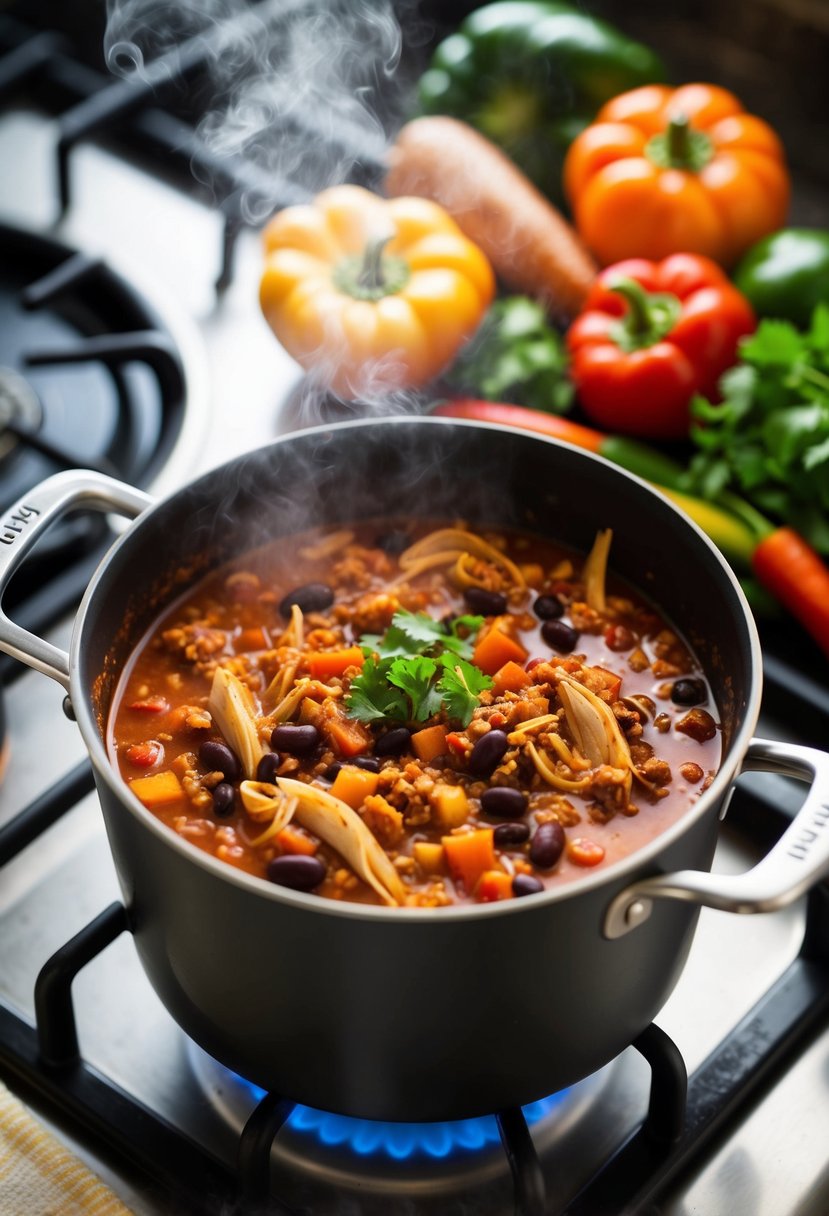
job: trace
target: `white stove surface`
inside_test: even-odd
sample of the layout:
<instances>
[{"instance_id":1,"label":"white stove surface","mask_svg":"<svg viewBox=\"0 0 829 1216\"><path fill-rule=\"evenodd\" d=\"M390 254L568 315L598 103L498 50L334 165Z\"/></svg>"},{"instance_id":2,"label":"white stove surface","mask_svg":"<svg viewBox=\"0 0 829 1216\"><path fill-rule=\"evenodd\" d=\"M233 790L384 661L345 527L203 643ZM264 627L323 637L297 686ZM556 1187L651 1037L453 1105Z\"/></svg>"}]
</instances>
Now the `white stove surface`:
<instances>
[{"instance_id":1,"label":"white stove surface","mask_svg":"<svg viewBox=\"0 0 829 1216\"><path fill-rule=\"evenodd\" d=\"M141 284L160 309L176 316L192 356L195 418L156 490L165 493L193 476L269 439L280 431L280 409L299 378L298 368L280 349L260 315L257 298L261 254L257 235L246 231L239 240L236 281L218 303L214 294L221 230L220 214L93 145L78 148L72 162L75 202L67 219L55 228L54 125L35 113L17 110L0 118L0 219L53 233L67 243L103 257ZM739 1127L658 1210L668 1216L823 1216L829 1211L826 1134L829 1129L829 1029L821 1035ZM33 980L45 957L119 895L95 795L88 797L7 867L0 881L0 997L31 1017ZM226 1133L191 1083L182 1037L146 982L127 934L80 974L75 987L82 1052L89 1061L176 1124L199 1131L220 1154L226 1147ZM798 905L784 912L750 919L704 910L688 966L657 1023L676 1040L691 1072L795 956L802 931L803 907ZM85 754L78 731L61 713L62 690L42 676L31 672L14 682L7 696L11 751L7 775L0 789L0 823L4 823ZM96 1158L61 1132L140 1216L170 1216L144 1184ZM633 1077L628 1104L609 1105L607 1136L641 1120L648 1079L639 1057L624 1065ZM724 832L715 867L739 871L751 858ZM51 639L65 646L71 624L66 621Z\"/></svg>"}]
</instances>

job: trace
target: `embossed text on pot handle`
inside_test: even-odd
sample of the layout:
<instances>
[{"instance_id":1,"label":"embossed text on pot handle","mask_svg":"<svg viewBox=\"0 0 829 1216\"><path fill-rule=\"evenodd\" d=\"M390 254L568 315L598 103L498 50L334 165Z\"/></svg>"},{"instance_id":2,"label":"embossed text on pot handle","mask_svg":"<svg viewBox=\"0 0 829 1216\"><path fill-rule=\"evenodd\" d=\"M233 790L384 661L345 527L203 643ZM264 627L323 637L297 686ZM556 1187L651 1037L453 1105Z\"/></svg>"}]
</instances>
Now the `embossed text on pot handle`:
<instances>
[{"instance_id":1,"label":"embossed text on pot handle","mask_svg":"<svg viewBox=\"0 0 829 1216\"><path fill-rule=\"evenodd\" d=\"M88 470L72 470L59 473L39 484L0 516L0 649L39 671L53 678L69 691L69 661L66 653L12 621L2 609L3 594L9 582L36 540L51 523L69 510L83 508L116 513L135 518L151 505L153 500L140 490L101 474Z\"/></svg>"},{"instance_id":2,"label":"embossed text on pot handle","mask_svg":"<svg viewBox=\"0 0 829 1216\"><path fill-rule=\"evenodd\" d=\"M701 871L681 871L642 880L631 885L614 898L607 910L603 930L606 937L617 938L634 929L650 916L653 899L674 899L739 913L774 911L791 903L829 873L829 753L801 745L753 738L749 744L742 766L743 771L766 771L810 782L811 787L800 810L781 838L763 859L749 871L738 875L713 874Z\"/></svg>"}]
</instances>

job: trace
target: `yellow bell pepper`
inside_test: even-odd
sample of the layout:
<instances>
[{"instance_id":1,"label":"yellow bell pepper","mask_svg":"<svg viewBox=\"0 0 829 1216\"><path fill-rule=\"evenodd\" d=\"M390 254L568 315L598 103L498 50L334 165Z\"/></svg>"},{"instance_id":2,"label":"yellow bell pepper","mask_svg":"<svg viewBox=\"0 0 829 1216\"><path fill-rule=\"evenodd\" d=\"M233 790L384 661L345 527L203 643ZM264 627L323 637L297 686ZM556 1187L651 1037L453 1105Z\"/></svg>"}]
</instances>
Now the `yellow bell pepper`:
<instances>
[{"instance_id":1,"label":"yellow bell pepper","mask_svg":"<svg viewBox=\"0 0 829 1216\"><path fill-rule=\"evenodd\" d=\"M394 390L419 387L438 375L477 328L495 293L494 274L484 254L464 236L452 218L436 203L415 197L386 200L358 186L342 185L324 191L309 204L287 208L273 218L264 231L266 262L259 293L263 313L283 347L322 383L343 398L374 397Z\"/></svg>"}]
</instances>

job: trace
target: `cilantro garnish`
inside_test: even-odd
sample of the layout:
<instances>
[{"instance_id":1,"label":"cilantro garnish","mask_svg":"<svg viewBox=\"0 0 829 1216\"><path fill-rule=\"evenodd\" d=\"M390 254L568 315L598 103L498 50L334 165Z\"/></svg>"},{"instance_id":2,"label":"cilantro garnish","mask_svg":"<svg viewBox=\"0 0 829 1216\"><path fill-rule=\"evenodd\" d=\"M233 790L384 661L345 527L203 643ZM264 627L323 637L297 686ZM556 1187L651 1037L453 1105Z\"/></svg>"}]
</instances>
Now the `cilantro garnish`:
<instances>
[{"instance_id":1,"label":"cilantro garnish","mask_svg":"<svg viewBox=\"0 0 829 1216\"><path fill-rule=\"evenodd\" d=\"M423 722L445 708L448 716L467 726L483 691L492 686L492 680L468 661L472 655L474 637L485 619L481 616L465 615L441 622L425 614L400 610L393 618L390 626L383 635L364 635L359 643L366 657L361 673L352 681L346 703L350 715L364 721L380 720Z\"/></svg>"},{"instance_id":2,"label":"cilantro garnish","mask_svg":"<svg viewBox=\"0 0 829 1216\"><path fill-rule=\"evenodd\" d=\"M739 362L720 379L721 402L716 404L697 397L691 411L698 424L690 433L699 450L691 462L688 489L714 499L724 490L738 490L758 509L795 528L823 555L829 551L829 309L820 304L814 312L810 329L802 333L786 321L762 320L755 334L740 343Z\"/></svg>"}]
</instances>

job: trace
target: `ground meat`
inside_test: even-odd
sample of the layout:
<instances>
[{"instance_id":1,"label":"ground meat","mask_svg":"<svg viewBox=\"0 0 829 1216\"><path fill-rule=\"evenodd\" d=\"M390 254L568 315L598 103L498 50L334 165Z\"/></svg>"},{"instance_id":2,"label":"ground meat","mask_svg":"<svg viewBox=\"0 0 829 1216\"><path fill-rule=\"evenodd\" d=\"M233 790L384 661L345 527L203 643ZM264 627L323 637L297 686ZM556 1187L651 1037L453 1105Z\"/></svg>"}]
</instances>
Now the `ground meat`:
<instances>
[{"instance_id":1,"label":"ground meat","mask_svg":"<svg viewBox=\"0 0 829 1216\"><path fill-rule=\"evenodd\" d=\"M403 837L404 831L403 814L396 809L382 795L371 795L366 798L361 811L362 819L382 845L387 848L397 845Z\"/></svg>"},{"instance_id":2,"label":"ground meat","mask_svg":"<svg viewBox=\"0 0 829 1216\"><path fill-rule=\"evenodd\" d=\"M676 725L676 730L685 734L696 741L702 743L715 737L717 730L716 723L710 713L700 708L692 708Z\"/></svg>"}]
</instances>

